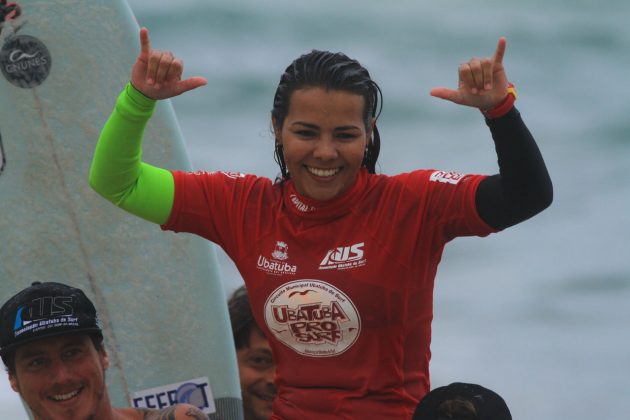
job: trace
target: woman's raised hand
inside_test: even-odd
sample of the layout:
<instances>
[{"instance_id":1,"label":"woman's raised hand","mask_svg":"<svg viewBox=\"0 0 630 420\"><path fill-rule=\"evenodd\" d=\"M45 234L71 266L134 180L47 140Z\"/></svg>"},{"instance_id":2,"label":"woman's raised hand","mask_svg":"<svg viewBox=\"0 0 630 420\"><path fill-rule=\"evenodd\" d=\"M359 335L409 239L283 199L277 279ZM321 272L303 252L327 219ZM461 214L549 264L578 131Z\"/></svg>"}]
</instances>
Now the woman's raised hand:
<instances>
[{"instance_id":1,"label":"woman's raised hand","mask_svg":"<svg viewBox=\"0 0 630 420\"><path fill-rule=\"evenodd\" d=\"M164 99L173 97L206 84L207 80L202 77L192 77L182 80L183 66L183 62L179 59L174 57L170 51L161 51L152 49L150 43L148 29L144 27L140 29L140 36L141 50L132 69L131 82L134 87L146 96L153 99Z\"/></svg>"},{"instance_id":2,"label":"woman's raised hand","mask_svg":"<svg viewBox=\"0 0 630 420\"><path fill-rule=\"evenodd\" d=\"M451 101L457 104L474 107L484 110L492 109L501 103L505 98L507 94L508 82L503 64L503 59L506 48L506 38L500 37L494 56L490 58L473 58L459 66L459 81L457 90L441 87L434 88L429 92L432 96Z\"/></svg>"}]
</instances>

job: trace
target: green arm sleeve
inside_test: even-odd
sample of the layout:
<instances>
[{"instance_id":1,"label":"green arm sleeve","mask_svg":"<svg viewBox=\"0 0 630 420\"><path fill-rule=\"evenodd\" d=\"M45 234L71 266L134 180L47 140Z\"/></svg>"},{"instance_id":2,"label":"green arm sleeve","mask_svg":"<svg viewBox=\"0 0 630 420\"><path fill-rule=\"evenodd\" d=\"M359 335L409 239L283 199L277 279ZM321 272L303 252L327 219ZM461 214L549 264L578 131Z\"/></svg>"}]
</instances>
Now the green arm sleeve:
<instances>
[{"instance_id":1,"label":"green arm sleeve","mask_svg":"<svg viewBox=\"0 0 630 420\"><path fill-rule=\"evenodd\" d=\"M142 153L141 146L144 129L155 108L156 101L146 97L128 83L118 98L115 108L101 132L95 151L89 175L89 184L95 191L114 204L131 213L154 223L163 224L167 221L173 205L174 195L174 180L171 171L149 165L141 160Z\"/></svg>"}]
</instances>

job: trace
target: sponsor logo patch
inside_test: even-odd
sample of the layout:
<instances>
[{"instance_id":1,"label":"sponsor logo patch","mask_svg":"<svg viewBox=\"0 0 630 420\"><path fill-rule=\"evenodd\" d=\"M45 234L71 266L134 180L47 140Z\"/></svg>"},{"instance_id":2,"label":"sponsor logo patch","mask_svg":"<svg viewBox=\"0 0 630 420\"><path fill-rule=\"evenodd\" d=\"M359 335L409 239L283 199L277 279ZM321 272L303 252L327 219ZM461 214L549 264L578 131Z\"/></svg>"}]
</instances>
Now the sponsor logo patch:
<instances>
[{"instance_id":1,"label":"sponsor logo patch","mask_svg":"<svg viewBox=\"0 0 630 420\"><path fill-rule=\"evenodd\" d=\"M291 193L290 198L290 199L295 208L299 211L305 213L311 212L315 210L317 208L306 204L299 199L297 195Z\"/></svg>"},{"instance_id":2,"label":"sponsor logo patch","mask_svg":"<svg viewBox=\"0 0 630 420\"><path fill-rule=\"evenodd\" d=\"M342 270L360 267L366 265L367 261L364 257L363 246L364 248L364 242L347 246L339 247L329 250L321 262L319 268L321 270L333 269Z\"/></svg>"},{"instance_id":3,"label":"sponsor logo patch","mask_svg":"<svg viewBox=\"0 0 630 420\"><path fill-rule=\"evenodd\" d=\"M212 175L218 173L222 174L227 177L233 179L245 178L245 174L236 172L211 171L199 170L198 170L196 171L190 172L194 175L203 176Z\"/></svg>"},{"instance_id":4,"label":"sponsor logo patch","mask_svg":"<svg viewBox=\"0 0 630 420\"><path fill-rule=\"evenodd\" d=\"M278 340L301 355L316 357L331 357L339 355L346 351L356 342L361 330L361 322L359 314L355 306L348 296L339 289L325 281L310 279L304 279L287 283L276 289L268 298L264 307L265 321L267 326Z\"/></svg>"},{"instance_id":5,"label":"sponsor logo patch","mask_svg":"<svg viewBox=\"0 0 630 420\"><path fill-rule=\"evenodd\" d=\"M272 255L272 257L278 260L284 260L288 259L288 245L282 241L278 241L274 250L271 255Z\"/></svg>"},{"instance_id":6,"label":"sponsor logo patch","mask_svg":"<svg viewBox=\"0 0 630 420\"><path fill-rule=\"evenodd\" d=\"M47 48L42 41L32 36L26 35L18 35L9 38L0 51L0 69L7 80L12 84L21 88L32 88L38 86L44 82L50 73L52 62L51 56Z\"/></svg>"},{"instance_id":7,"label":"sponsor logo patch","mask_svg":"<svg viewBox=\"0 0 630 420\"><path fill-rule=\"evenodd\" d=\"M74 326L79 326L78 318L74 316L73 299L71 296L48 296L35 299L26 305L20 306L17 310L13 329L14 337L18 337L24 333L28 332L32 333L52 328Z\"/></svg>"},{"instance_id":8,"label":"sponsor logo patch","mask_svg":"<svg viewBox=\"0 0 630 420\"><path fill-rule=\"evenodd\" d=\"M229 178L234 179L244 178L245 176L245 174L236 172L222 172L224 171L220 172L225 176Z\"/></svg>"},{"instance_id":9,"label":"sponsor logo patch","mask_svg":"<svg viewBox=\"0 0 630 420\"><path fill-rule=\"evenodd\" d=\"M434 171L430 176L430 181L437 182L456 184L463 179L465 175L458 172L454 172Z\"/></svg>"},{"instance_id":10,"label":"sponsor logo patch","mask_svg":"<svg viewBox=\"0 0 630 420\"><path fill-rule=\"evenodd\" d=\"M216 412L214 400L209 382L207 377L201 377L190 380L161 386L139 391L133 393L132 403L135 408L161 409L179 403L187 403L195 406L207 414L211 414Z\"/></svg>"},{"instance_id":11,"label":"sponsor logo patch","mask_svg":"<svg viewBox=\"0 0 630 420\"><path fill-rule=\"evenodd\" d=\"M282 241L277 241L274 250L270 253L271 259L267 259L264 255L259 255L257 262L257 268L269 274L275 275L296 274L297 270L297 265L292 265L285 261L289 258L288 253L288 245Z\"/></svg>"}]
</instances>

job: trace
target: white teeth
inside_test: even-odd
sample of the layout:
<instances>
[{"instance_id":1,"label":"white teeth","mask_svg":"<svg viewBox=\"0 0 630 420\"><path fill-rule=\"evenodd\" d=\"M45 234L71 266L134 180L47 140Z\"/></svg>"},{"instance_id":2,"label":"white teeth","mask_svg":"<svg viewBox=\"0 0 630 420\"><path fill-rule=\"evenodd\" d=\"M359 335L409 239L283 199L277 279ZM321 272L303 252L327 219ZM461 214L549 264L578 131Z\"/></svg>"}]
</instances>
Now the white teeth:
<instances>
[{"instance_id":1,"label":"white teeth","mask_svg":"<svg viewBox=\"0 0 630 420\"><path fill-rule=\"evenodd\" d=\"M55 395L51 396L52 399L56 401L64 401L74 397L74 396L78 395L79 391L80 390L78 390L65 394L59 395Z\"/></svg>"},{"instance_id":2,"label":"white teeth","mask_svg":"<svg viewBox=\"0 0 630 420\"><path fill-rule=\"evenodd\" d=\"M274 398L274 395L258 395L259 398L265 401L272 402Z\"/></svg>"},{"instance_id":3,"label":"white teeth","mask_svg":"<svg viewBox=\"0 0 630 420\"><path fill-rule=\"evenodd\" d=\"M332 176L339 172L340 168L324 169L317 168L311 167L307 167L308 171L313 174L320 177L327 177Z\"/></svg>"}]
</instances>

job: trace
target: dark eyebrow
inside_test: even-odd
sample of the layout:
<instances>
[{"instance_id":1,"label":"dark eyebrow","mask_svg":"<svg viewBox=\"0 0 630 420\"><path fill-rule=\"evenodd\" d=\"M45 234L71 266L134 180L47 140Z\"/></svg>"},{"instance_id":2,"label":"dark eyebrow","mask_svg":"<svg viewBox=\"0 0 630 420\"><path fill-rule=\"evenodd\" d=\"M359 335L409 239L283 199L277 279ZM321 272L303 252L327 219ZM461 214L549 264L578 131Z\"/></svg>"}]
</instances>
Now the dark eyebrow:
<instances>
[{"instance_id":1,"label":"dark eyebrow","mask_svg":"<svg viewBox=\"0 0 630 420\"><path fill-rule=\"evenodd\" d=\"M270 349L263 347L254 347L249 346L245 347L248 348L251 352L269 354L267 355L272 355L272 353Z\"/></svg>"},{"instance_id":2,"label":"dark eyebrow","mask_svg":"<svg viewBox=\"0 0 630 420\"><path fill-rule=\"evenodd\" d=\"M356 126L343 126L339 127L336 127L335 130L336 131L356 130L360 130L360 128Z\"/></svg>"},{"instance_id":3,"label":"dark eyebrow","mask_svg":"<svg viewBox=\"0 0 630 420\"><path fill-rule=\"evenodd\" d=\"M319 126L309 123L298 121L291 124L292 126L296 126L297 125L302 126L306 128L315 129L315 130L319 129ZM348 126L343 126L337 127L333 130L337 131L356 130L360 130L360 128L356 126L350 125Z\"/></svg>"},{"instance_id":4,"label":"dark eyebrow","mask_svg":"<svg viewBox=\"0 0 630 420\"><path fill-rule=\"evenodd\" d=\"M317 125L298 121L291 124L292 126L296 126L297 125L302 126L306 128L316 129L320 129L319 128Z\"/></svg>"},{"instance_id":5,"label":"dark eyebrow","mask_svg":"<svg viewBox=\"0 0 630 420\"><path fill-rule=\"evenodd\" d=\"M16 354L16 359L26 359L31 358L36 356L40 356L45 354L46 353L38 349L26 349Z\"/></svg>"},{"instance_id":6,"label":"dark eyebrow","mask_svg":"<svg viewBox=\"0 0 630 420\"><path fill-rule=\"evenodd\" d=\"M58 340L63 340L63 344L60 348L62 351L70 347L75 347L80 346L84 343L80 335L71 335L67 336L61 336ZM42 350L37 347L33 348L25 348L19 352L19 357L24 359L39 356L46 355L46 351ZM18 355L16 352L16 359Z\"/></svg>"}]
</instances>

